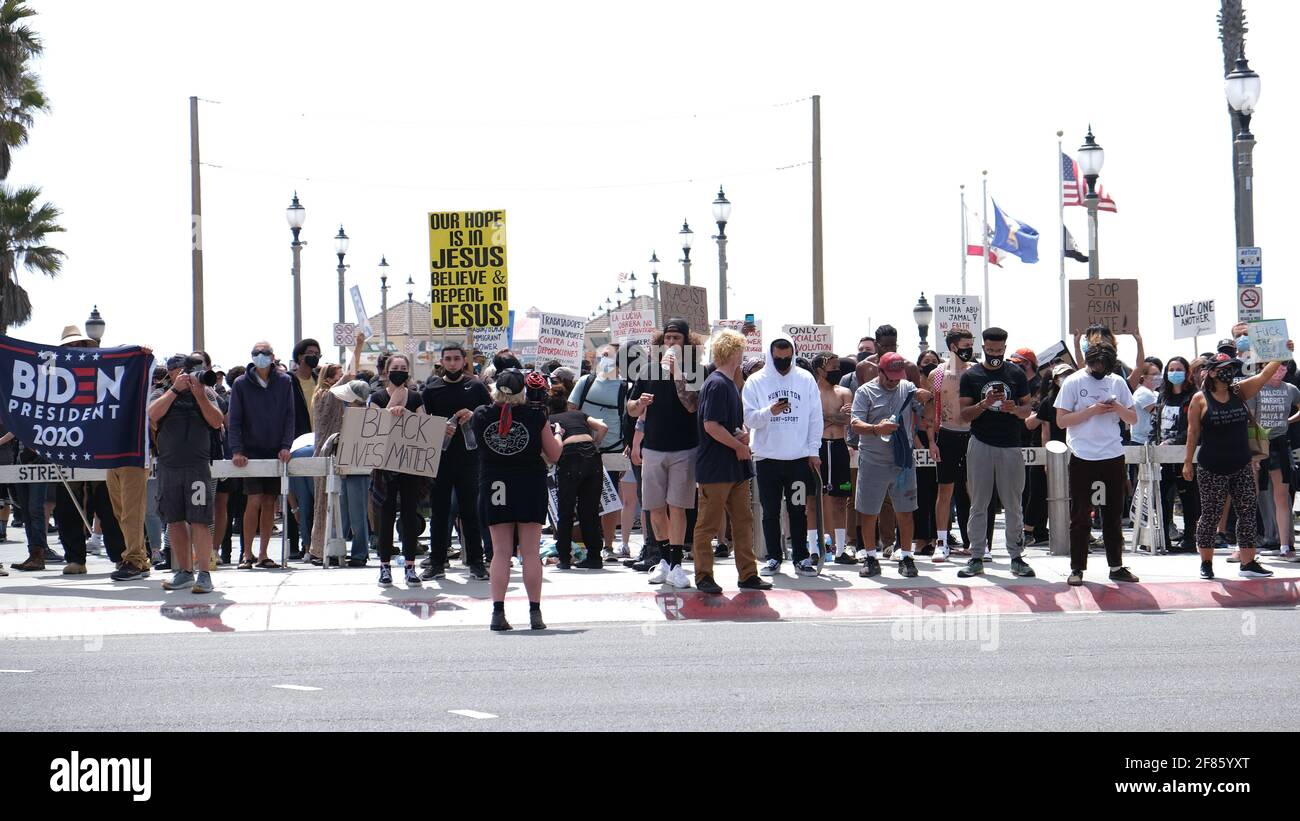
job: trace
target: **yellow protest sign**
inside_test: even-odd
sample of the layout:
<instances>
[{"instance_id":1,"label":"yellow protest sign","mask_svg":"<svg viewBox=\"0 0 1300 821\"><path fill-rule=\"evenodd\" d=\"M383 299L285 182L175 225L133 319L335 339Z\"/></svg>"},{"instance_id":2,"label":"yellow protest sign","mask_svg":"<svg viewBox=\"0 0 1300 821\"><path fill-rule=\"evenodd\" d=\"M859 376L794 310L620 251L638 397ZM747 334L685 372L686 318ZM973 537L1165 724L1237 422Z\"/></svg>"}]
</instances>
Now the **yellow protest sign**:
<instances>
[{"instance_id":1,"label":"yellow protest sign","mask_svg":"<svg viewBox=\"0 0 1300 821\"><path fill-rule=\"evenodd\" d=\"M502 210L429 213L432 323L434 329L504 327L508 324L508 284L506 242L506 212Z\"/></svg>"}]
</instances>

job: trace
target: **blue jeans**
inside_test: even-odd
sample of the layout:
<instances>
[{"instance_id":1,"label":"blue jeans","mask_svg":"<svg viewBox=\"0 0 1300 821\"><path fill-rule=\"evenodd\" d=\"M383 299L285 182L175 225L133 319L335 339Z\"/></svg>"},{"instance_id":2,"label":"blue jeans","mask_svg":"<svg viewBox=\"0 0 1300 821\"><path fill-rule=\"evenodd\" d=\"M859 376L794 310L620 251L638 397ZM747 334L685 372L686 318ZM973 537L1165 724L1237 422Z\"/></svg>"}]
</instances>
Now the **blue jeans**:
<instances>
[{"instance_id":1,"label":"blue jeans","mask_svg":"<svg viewBox=\"0 0 1300 821\"><path fill-rule=\"evenodd\" d=\"M46 531L47 520L44 507L47 494L47 485L43 483L33 483L29 484L16 484L11 486L18 497L17 501L23 512L25 531L28 544L31 549L40 548L42 553L48 545Z\"/></svg>"},{"instance_id":2,"label":"blue jeans","mask_svg":"<svg viewBox=\"0 0 1300 821\"><path fill-rule=\"evenodd\" d=\"M367 513L370 477L366 475L351 475L344 477L341 497L343 532L352 534L351 559L365 561L369 554L369 537Z\"/></svg>"},{"instance_id":3,"label":"blue jeans","mask_svg":"<svg viewBox=\"0 0 1300 821\"><path fill-rule=\"evenodd\" d=\"M313 477L294 476L289 479L290 492L296 501L298 508L297 518L301 549L302 553L307 553L310 548L313 524L314 506L314 486ZM314 447L304 447L293 452L290 458L303 458L312 456L314 452Z\"/></svg>"}]
</instances>

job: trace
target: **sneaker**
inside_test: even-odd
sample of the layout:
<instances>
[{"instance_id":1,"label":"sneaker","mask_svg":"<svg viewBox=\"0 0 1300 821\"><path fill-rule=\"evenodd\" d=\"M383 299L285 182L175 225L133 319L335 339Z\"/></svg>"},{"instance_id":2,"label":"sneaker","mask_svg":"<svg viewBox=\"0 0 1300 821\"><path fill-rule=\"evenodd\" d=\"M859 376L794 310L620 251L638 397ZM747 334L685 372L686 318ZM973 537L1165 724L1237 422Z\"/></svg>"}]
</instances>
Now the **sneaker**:
<instances>
[{"instance_id":1,"label":"sneaker","mask_svg":"<svg viewBox=\"0 0 1300 821\"><path fill-rule=\"evenodd\" d=\"M605 564L601 557L589 553L584 560L573 565L575 567L579 569L586 570L603 571Z\"/></svg>"},{"instance_id":2,"label":"sneaker","mask_svg":"<svg viewBox=\"0 0 1300 821\"><path fill-rule=\"evenodd\" d=\"M1215 577L1213 570L1212 562L1202 561L1200 564L1200 578L1206 580L1213 580Z\"/></svg>"},{"instance_id":3,"label":"sneaker","mask_svg":"<svg viewBox=\"0 0 1300 821\"><path fill-rule=\"evenodd\" d=\"M196 579L191 589L193 594L204 594L212 592L214 588L210 572L206 571L202 571L197 574Z\"/></svg>"},{"instance_id":4,"label":"sneaker","mask_svg":"<svg viewBox=\"0 0 1300 821\"><path fill-rule=\"evenodd\" d=\"M432 567L432 555L422 560L419 566L423 569L427 569Z\"/></svg>"},{"instance_id":5,"label":"sneaker","mask_svg":"<svg viewBox=\"0 0 1300 821\"><path fill-rule=\"evenodd\" d=\"M615 559L620 560L627 559L631 557L630 549L627 545L623 545L615 554Z\"/></svg>"},{"instance_id":6,"label":"sneaker","mask_svg":"<svg viewBox=\"0 0 1300 821\"><path fill-rule=\"evenodd\" d=\"M738 587L743 590L757 590L762 591L771 590L774 586L769 582L764 581L757 576L754 576L740 581Z\"/></svg>"},{"instance_id":7,"label":"sneaker","mask_svg":"<svg viewBox=\"0 0 1300 821\"><path fill-rule=\"evenodd\" d=\"M540 609L534 610L530 610L530 630L543 630L547 629L547 625L544 623Z\"/></svg>"},{"instance_id":8,"label":"sneaker","mask_svg":"<svg viewBox=\"0 0 1300 821\"><path fill-rule=\"evenodd\" d=\"M613 551L608 548L604 548L601 553L602 564L616 562L619 557Z\"/></svg>"},{"instance_id":9,"label":"sneaker","mask_svg":"<svg viewBox=\"0 0 1300 821\"><path fill-rule=\"evenodd\" d=\"M935 564L945 563L949 561L950 552L946 546L936 546L935 552L931 558L931 562Z\"/></svg>"},{"instance_id":10,"label":"sneaker","mask_svg":"<svg viewBox=\"0 0 1300 821\"><path fill-rule=\"evenodd\" d=\"M422 580L426 581L441 580L446 578L445 568L431 567L421 572L417 580ZM413 575L415 569L412 564L407 567L407 576Z\"/></svg>"},{"instance_id":11,"label":"sneaker","mask_svg":"<svg viewBox=\"0 0 1300 821\"><path fill-rule=\"evenodd\" d=\"M84 564L72 563L67 563L63 569L62 574L65 575L87 575L87 569Z\"/></svg>"},{"instance_id":12,"label":"sneaker","mask_svg":"<svg viewBox=\"0 0 1300 821\"><path fill-rule=\"evenodd\" d=\"M62 564L66 563L66 559L64 557L47 546L44 552L44 561L48 564Z\"/></svg>"},{"instance_id":13,"label":"sneaker","mask_svg":"<svg viewBox=\"0 0 1300 821\"><path fill-rule=\"evenodd\" d=\"M381 565L378 582L381 587L391 587L393 583L392 578L391 567L387 565Z\"/></svg>"},{"instance_id":14,"label":"sneaker","mask_svg":"<svg viewBox=\"0 0 1300 821\"><path fill-rule=\"evenodd\" d=\"M833 558L833 563L845 565L856 565L857 561L855 557L851 555L847 550L843 553Z\"/></svg>"},{"instance_id":15,"label":"sneaker","mask_svg":"<svg viewBox=\"0 0 1300 821\"><path fill-rule=\"evenodd\" d=\"M1300 563L1300 554L1293 550L1291 551L1284 551L1279 557L1281 561L1292 563Z\"/></svg>"},{"instance_id":16,"label":"sneaker","mask_svg":"<svg viewBox=\"0 0 1300 821\"><path fill-rule=\"evenodd\" d=\"M1032 578L1036 576L1035 572L1023 558L1017 557L1011 561L1011 570L1012 574L1018 577Z\"/></svg>"},{"instance_id":17,"label":"sneaker","mask_svg":"<svg viewBox=\"0 0 1300 821\"><path fill-rule=\"evenodd\" d=\"M916 578L919 574L912 556L902 557L899 567L901 576L905 578Z\"/></svg>"},{"instance_id":18,"label":"sneaker","mask_svg":"<svg viewBox=\"0 0 1300 821\"><path fill-rule=\"evenodd\" d=\"M1068 585L1073 586L1082 586L1084 582L1083 577L1083 572L1080 570L1072 570L1067 580Z\"/></svg>"},{"instance_id":19,"label":"sneaker","mask_svg":"<svg viewBox=\"0 0 1300 821\"><path fill-rule=\"evenodd\" d=\"M556 565L555 565L558 570L567 571L571 570L573 566L571 562L563 559L558 559Z\"/></svg>"},{"instance_id":20,"label":"sneaker","mask_svg":"<svg viewBox=\"0 0 1300 821\"><path fill-rule=\"evenodd\" d=\"M759 570L760 575L770 577L778 575L781 562L775 559L769 559Z\"/></svg>"},{"instance_id":21,"label":"sneaker","mask_svg":"<svg viewBox=\"0 0 1300 821\"><path fill-rule=\"evenodd\" d=\"M1262 548L1257 551L1257 555L1268 556L1278 556L1282 553L1281 546L1272 546L1267 548Z\"/></svg>"},{"instance_id":22,"label":"sneaker","mask_svg":"<svg viewBox=\"0 0 1300 821\"><path fill-rule=\"evenodd\" d=\"M367 566L368 562L367 558L352 558L347 561L346 567L351 568L363 568Z\"/></svg>"},{"instance_id":23,"label":"sneaker","mask_svg":"<svg viewBox=\"0 0 1300 821\"><path fill-rule=\"evenodd\" d=\"M666 582L668 586L678 589L689 589L691 584L689 579L681 565L677 565L671 569L667 577Z\"/></svg>"},{"instance_id":24,"label":"sneaker","mask_svg":"<svg viewBox=\"0 0 1300 821\"><path fill-rule=\"evenodd\" d=\"M795 569L796 575L807 577L818 575L818 570L812 559L808 558L796 564Z\"/></svg>"},{"instance_id":25,"label":"sneaker","mask_svg":"<svg viewBox=\"0 0 1300 821\"><path fill-rule=\"evenodd\" d=\"M716 582L711 575L706 575L697 578L695 587L699 592L707 594L716 595L723 593L722 589Z\"/></svg>"},{"instance_id":26,"label":"sneaker","mask_svg":"<svg viewBox=\"0 0 1300 821\"><path fill-rule=\"evenodd\" d=\"M666 560L661 560L649 576L649 584L654 585L664 584L667 580L672 569Z\"/></svg>"},{"instance_id":27,"label":"sneaker","mask_svg":"<svg viewBox=\"0 0 1300 821\"><path fill-rule=\"evenodd\" d=\"M417 588L422 587L421 580L421 574L417 574L416 569L413 565L407 565L405 569L405 583L408 588ZM430 571L424 571L427 573Z\"/></svg>"},{"instance_id":28,"label":"sneaker","mask_svg":"<svg viewBox=\"0 0 1300 821\"><path fill-rule=\"evenodd\" d=\"M1110 580L1120 582L1131 583L1135 583L1139 582L1139 578L1134 575L1127 567L1122 567L1118 569L1110 571L1109 576Z\"/></svg>"},{"instance_id":29,"label":"sneaker","mask_svg":"<svg viewBox=\"0 0 1300 821\"><path fill-rule=\"evenodd\" d=\"M477 581L487 581L490 577L485 565L481 564L475 564L470 566L469 571L470 578Z\"/></svg>"},{"instance_id":30,"label":"sneaker","mask_svg":"<svg viewBox=\"0 0 1300 821\"><path fill-rule=\"evenodd\" d=\"M1214 546L1215 550L1225 550L1229 548L1228 540L1226 534L1222 533L1216 533L1215 537Z\"/></svg>"},{"instance_id":31,"label":"sneaker","mask_svg":"<svg viewBox=\"0 0 1300 821\"><path fill-rule=\"evenodd\" d=\"M719 543L714 550L714 557L717 559L722 559L729 558L731 553L729 546L723 543Z\"/></svg>"},{"instance_id":32,"label":"sneaker","mask_svg":"<svg viewBox=\"0 0 1300 821\"><path fill-rule=\"evenodd\" d=\"M865 566L859 573L859 577L866 578L877 576L881 574L881 568L879 560L873 556L867 556L865 560Z\"/></svg>"},{"instance_id":33,"label":"sneaker","mask_svg":"<svg viewBox=\"0 0 1300 821\"><path fill-rule=\"evenodd\" d=\"M936 546L931 544L927 544L922 547L914 551L914 556L933 556L936 550Z\"/></svg>"},{"instance_id":34,"label":"sneaker","mask_svg":"<svg viewBox=\"0 0 1300 821\"><path fill-rule=\"evenodd\" d=\"M162 583L163 589L169 591L189 588L193 586L195 579L193 572L180 570L175 572L173 578Z\"/></svg>"},{"instance_id":35,"label":"sneaker","mask_svg":"<svg viewBox=\"0 0 1300 821\"><path fill-rule=\"evenodd\" d=\"M1273 572L1264 568L1256 560L1241 565L1238 572L1240 577L1249 578L1268 578L1274 576Z\"/></svg>"},{"instance_id":36,"label":"sneaker","mask_svg":"<svg viewBox=\"0 0 1300 821\"><path fill-rule=\"evenodd\" d=\"M978 558L971 558L967 563L965 567L958 571L959 578L969 578L984 574L984 563L982 559Z\"/></svg>"},{"instance_id":37,"label":"sneaker","mask_svg":"<svg viewBox=\"0 0 1300 821\"><path fill-rule=\"evenodd\" d=\"M110 579L115 582L125 582L145 579L150 576L150 570L137 568L130 565L125 565L121 568L110 575Z\"/></svg>"},{"instance_id":38,"label":"sneaker","mask_svg":"<svg viewBox=\"0 0 1300 821\"><path fill-rule=\"evenodd\" d=\"M494 610L490 626L491 631L509 631L513 629L506 619L504 612L499 612Z\"/></svg>"}]
</instances>

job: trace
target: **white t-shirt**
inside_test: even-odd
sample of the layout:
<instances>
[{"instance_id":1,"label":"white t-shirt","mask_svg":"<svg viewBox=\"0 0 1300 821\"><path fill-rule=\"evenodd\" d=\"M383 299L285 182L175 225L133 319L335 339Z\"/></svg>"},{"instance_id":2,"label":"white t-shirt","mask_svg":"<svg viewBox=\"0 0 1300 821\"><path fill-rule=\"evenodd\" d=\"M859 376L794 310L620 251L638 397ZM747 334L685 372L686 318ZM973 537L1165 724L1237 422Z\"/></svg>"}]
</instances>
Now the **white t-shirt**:
<instances>
[{"instance_id":1,"label":"white t-shirt","mask_svg":"<svg viewBox=\"0 0 1300 821\"><path fill-rule=\"evenodd\" d=\"M1077 458L1092 461L1101 461L1123 456L1121 423L1117 413L1106 413L1091 418L1081 424L1066 427L1067 445ZM1115 396L1118 405L1133 409L1135 402L1126 381L1118 375L1112 374L1100 380L1093 378L1085 368L1068 377L1063 383L1056 404L1057 411L1076 412Z\"/></svg>"},{"instance_id":2,"label":"white t-shirt","mask_svg":"<svg viewBox=\"0 0 1300 821\"><path fill-rule=\"evenodd\" d=\"M1159 400L1158 393L1144 386L1140 386L1133 394L1134 403L1137 410L1137 420L1131 429L1131 439L1138 444L1147 444L1152 430L1151 413L1153 407Z\"/></svg>"}]
</instances>

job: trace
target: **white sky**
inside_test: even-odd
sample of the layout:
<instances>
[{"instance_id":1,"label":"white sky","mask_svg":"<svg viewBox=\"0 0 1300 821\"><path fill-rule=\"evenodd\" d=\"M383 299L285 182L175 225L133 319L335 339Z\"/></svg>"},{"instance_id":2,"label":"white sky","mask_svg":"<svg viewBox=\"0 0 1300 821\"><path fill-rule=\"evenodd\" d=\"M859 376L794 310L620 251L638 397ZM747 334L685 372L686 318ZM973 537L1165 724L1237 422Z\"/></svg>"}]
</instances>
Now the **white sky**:
<instances>
[{"instance_id":1,"label":"white sky","mask_svg":"<svg viewBox=\"0 0 1300 821\"><path fill-rule=\"evenodd\" d=\"M959 183L976 209L982 168L1001 207L1041 232L1040 264L991 268L991 321L1012 331L1011 345L1042 349L1058 338L1056 129L1073 156L1089 121L1107 154L1101 180L1121 211L1101 216L1102 276L1139 276L1147 353L1191 355L1192 342L1172 342L1171 303L1216 297L1221 337L1235 320L1235 256L1230 143L1213 0L887 4L728 2L659 2L632 8L604 3L136 2L127 16L114 3L33 0L47 52L39 67L53 106L16 157L9 184L35 183L64 211L66 270L55 282L23 275L34 304L34 320L10 333L33 341L56 342L63 325L83 322L95 302L109 324L105 344L147 343L163 354L190 347L189 95L220 102L200 105L203 161L203 195L208 349L221 365L244 364L252 343L267 337L287 356L292 326L289 233L283 212L296 188L309 213L304 231L304 331L328 344L337 298L332 238L341 222L352 239L348 285L360 284L370 312L378 312L380 253L392 264L390 304L405 300L407 275L416 276L416 299L428 298L426 212L501 207L509 210L511 305L587 315L614 292L618 272L632 270L647 293L650 250L658 251L663 278L681 282L677 232L685 216L696 231L692 284L706 284L716 313L717 263L709 206L720 183L735 206L728 229L732 316L753 312L769 327L811 320L810 168L775 171L810 159L810 103L776 105L822 94L827 315L842 351L883 321L898 326L906 352L917 350L911 309L920 292L959 293ZM1278 316L1294 301L1300 248L1286 243L1297 166L1286 165L1284 135L1298 133L1300 109L1286 102L1300 77L1295 3L1249 1L1248 56L1264 82L1256 117L1256 239L1264 250L1265 315ZM1066 224L1086 249L1085 209L1068 208ZM971 257L968 291L982 292L982 267ZM1070 277L1086 277L1086 265L1067 260Z\"/></svg>"}]
</instances>

